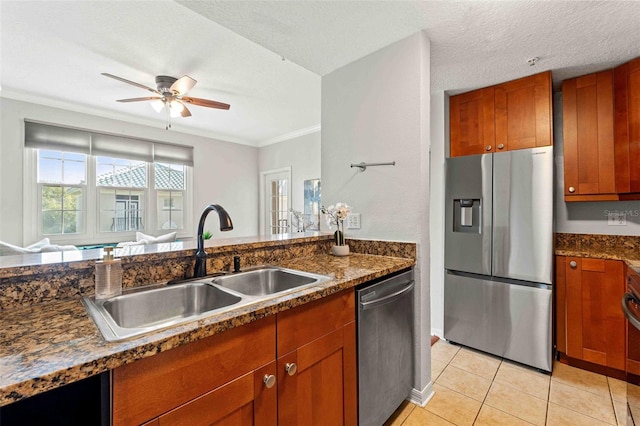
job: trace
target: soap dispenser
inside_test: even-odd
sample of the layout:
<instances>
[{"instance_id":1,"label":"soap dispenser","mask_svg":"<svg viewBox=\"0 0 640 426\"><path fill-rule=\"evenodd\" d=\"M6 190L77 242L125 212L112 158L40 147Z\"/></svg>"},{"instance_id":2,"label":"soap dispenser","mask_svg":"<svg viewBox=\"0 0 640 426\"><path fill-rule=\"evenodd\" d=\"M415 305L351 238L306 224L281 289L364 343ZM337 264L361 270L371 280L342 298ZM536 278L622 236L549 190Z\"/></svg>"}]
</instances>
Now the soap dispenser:
<instances>
[{"instance_id":1,"label":"soap dispenser","mask_svg":"<svg viewBox=\"0 0 640 426\"><path fill-rule=\"evenodd\" d=\"M95 299L104 299L120 295L122 292L122 268L121 259L114 257L113 253L114 247L105 247L104 250L103 260L99 261L96 261L95 282Z\"/></svg>"}]
</instances>

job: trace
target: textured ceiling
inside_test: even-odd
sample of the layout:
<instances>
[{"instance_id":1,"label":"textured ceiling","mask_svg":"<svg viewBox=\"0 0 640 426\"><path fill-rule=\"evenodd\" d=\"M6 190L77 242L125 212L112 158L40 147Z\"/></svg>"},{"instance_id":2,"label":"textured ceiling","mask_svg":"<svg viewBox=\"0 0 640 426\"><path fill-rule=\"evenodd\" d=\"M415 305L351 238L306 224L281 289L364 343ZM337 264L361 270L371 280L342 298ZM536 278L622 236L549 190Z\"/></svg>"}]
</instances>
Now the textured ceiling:
<instances>
[{"instance_id":1,"label":"textured ceiling","mask_svg":"<svg viewBox=\"0 0 640 426\"><path fill-rule=\"evenodd\" d=\"M185 6L320 75L324 75L351 62L420 30L424 30L431 41L431 91L459 91L481 87L549 69L553 69L555 81L605 68L640 55L640 1L367 1L220 1L182 0ZM525 62L532 57L541 58L534 69Z\"/></svg>"},{"instance_id":2,"label":"textured ceiling","mask_svg":"<svg viewBox=\"0 0 640 426\"><path fill-rule=\"evenodd\" d=\"M321 76L420 30L424 30L431 40L431 91L447 90L454 93L552 69L555 81L610 67L640 55L640 1L581 2L577 1L469 1L206 1L16 1L0 0L0 96L27 100L157 126L164 127L164 119L145 104L120 104L115 99L148 95L146 91L100 76L104 71L153 87L155 75L164 74L178 77L187 74L199 81L189 95L232 104L229 112L190 106L193 117L173 120L174 130L249 144L260 145L319 128ZM529 67L525 61L532 56L541 57L537 66Z\"/></svg>"}]
</instances>

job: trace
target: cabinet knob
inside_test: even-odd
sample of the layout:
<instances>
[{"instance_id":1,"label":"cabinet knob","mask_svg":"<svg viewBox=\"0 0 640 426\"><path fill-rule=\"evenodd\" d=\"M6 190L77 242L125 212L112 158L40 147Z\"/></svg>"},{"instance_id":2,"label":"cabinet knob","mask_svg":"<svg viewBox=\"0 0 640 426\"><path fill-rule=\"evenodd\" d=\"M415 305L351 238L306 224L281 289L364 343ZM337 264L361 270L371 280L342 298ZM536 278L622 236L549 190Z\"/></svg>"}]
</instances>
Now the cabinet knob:
<instances>
[{"instance_id":1,"label":"cabinet knob","mask_svg":"<svg viewBox=\"0 0 640 426\"><path fill-rule=\"evenodd\" d=\"M294 363L288 363L285 365L285 369L289 376L293 376L297 371L297 365Z\"/></svg>"},{"instance_id":2,"label":"cabinet knob","mask_svg":"<svg viewBox=\"0 0 640 426\"><path fill-rule=\"evenodd\" d=\"M276 379L275 375L267 374L263 376L263 381L266 387L267 388L271 388L275 385L276 381Z\"/></svg>"},{"instance_id":3,"label":"cabinet knob","mask_svg":"<svg viewBox=\"0 0 640 426\"><path fill-rule=\"evenodd\" d=\"M491 151L492 147L491 145L487 145L485 148L486 151Z\"/></svg>"},{"instance_id":4,"label":"cabinet knob","mask_svg":"<svg viewBox=\"0 0 640 426\"><path fill-rule=\"evenodd\" d=\"M498 149L502 150L504 148L504 144L499 144L498 147Z\"/></svg>"},{"instance_id":5,"label":"cabinet knob","mask_svg":"<svg viewBox=\"0 0 640 426\"><path fill-rule=\"evenodd\" d=\"M574 193L575 191L575 187L571 186L568 188L568 190L570 193Z\"/></svg>"},{"instance_id":6,"label":"cabinet knob","mask_svg":"<svg viewBox=\"0 0 640 426\"><path fill-rule=\"evenodd\" d=\"M571 261L569 264L571 268L575 269L577 266L577 262L575 261Z\"/></svg>"}]
</instances>

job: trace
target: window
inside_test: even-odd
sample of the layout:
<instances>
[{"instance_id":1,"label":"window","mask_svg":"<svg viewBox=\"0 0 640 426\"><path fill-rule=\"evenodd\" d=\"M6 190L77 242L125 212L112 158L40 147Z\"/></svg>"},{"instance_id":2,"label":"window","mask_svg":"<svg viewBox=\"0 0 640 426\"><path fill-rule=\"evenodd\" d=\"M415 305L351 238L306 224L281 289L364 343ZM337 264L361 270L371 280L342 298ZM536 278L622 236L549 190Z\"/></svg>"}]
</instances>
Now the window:
<instances>
[{"instance_id":1,"label":"window","mask_svg":"<svg viewBox=\"0 0 640 426\"><path fill-rule=\"evenodd\" d=\"M84 201L86 189L86 155L59 151L45 150L39 150L38 155L37 178L41 221L40 226L42 235L69 234L84 233L83 217L84 209Z\"/></svg>"},{"instance_id":2,"label":"window","mask_svg":"<svg viewBox=\"0 0 640 426\"><path fill-rule=\"evenodd\" d=\"M178 237L188 237L192 234L191 203L191 172L193 148L102 134L25 121L25 188L33 187L32 193L25 196L25 214L30 215L38 227L25 227L25 240L36 240L46 236L57 244L94 244L134 240L136 230L152 234L161 234L163 230L178 230Z\"/></svg>"},{"instance_id":3,"label":"window","mask_svg":"<svg viewBox=\"0 0 640 426\"><path fill-rule=\"evenodd\" d=\"M104 232L140 231L144 230L145 190L147 186L147 163L141 161L97 156L96 161L96 185L98 189L99 219L99 231Z\"/></svg>"},{"instance_id":4,"label":"window","mask_svg":"<svg viewBox=\"0 0 640 426\"><path fill-rule=\"evenodd\" d=\"M185 175L185 166L160 163L155 163L154 167L155 175L155 186L157 197L157 204L158 208L157 213L159 229L184 229L184 223Z\"/></svg>"}]
</instances>

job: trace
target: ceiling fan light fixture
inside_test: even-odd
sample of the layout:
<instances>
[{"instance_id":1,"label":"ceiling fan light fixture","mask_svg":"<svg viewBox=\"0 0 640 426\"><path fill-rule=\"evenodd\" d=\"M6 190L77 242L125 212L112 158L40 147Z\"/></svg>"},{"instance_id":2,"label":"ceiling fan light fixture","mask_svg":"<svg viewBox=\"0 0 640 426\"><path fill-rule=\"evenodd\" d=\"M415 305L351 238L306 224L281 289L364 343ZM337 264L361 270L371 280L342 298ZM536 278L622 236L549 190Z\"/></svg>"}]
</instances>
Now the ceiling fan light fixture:
<instances>
[{"instance_id":1,"label":"ceiling fan light fixture","mask_svg":"<svg viewBox=\"0 0 640 426\"><path fill-rule=\"evenodd\" d=\"M185 107L184 106L181 102L174 100L172 100L168 102L168 106L170 111L170 115L173 117L177 117L181 116L181 114Z\"/></svg>"},{"instance_id":2,"label":"ceiling fan light fixture","mask_svg":"<svg viewBox=\"0 0 640 426\"><path fill-rule=\"evenodd\" d=\"M165 105L164 101L160 100L154 100L156 101L152 101L150 104L155 111L159 113L160 112L161 112Z\"/></svg>"}]
</instances>

